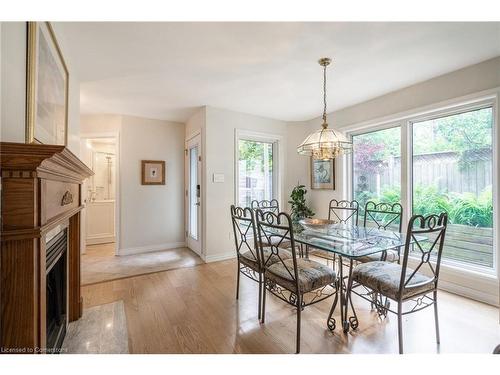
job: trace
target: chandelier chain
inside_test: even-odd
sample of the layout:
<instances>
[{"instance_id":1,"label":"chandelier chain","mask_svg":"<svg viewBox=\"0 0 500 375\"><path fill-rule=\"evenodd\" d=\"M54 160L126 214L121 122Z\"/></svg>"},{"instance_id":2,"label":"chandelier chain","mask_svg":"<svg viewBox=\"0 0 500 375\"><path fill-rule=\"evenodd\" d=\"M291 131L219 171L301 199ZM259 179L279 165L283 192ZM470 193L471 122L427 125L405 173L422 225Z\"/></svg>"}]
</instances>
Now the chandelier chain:
<instances>
[{"instance_id":1,"label":"chandelier chain","mask_svg":"<svg viewBox=\"0 0 500 375\"><path fill-rule=\"evenodd\" d=\"M326 65L322 68L324 68L323 81L323 90L324 94L323 97L324 101L323 118L323 122L326 123L326 115L327 105L326 86L326 70L327 66Z\"/></svg>"}]
</instances>

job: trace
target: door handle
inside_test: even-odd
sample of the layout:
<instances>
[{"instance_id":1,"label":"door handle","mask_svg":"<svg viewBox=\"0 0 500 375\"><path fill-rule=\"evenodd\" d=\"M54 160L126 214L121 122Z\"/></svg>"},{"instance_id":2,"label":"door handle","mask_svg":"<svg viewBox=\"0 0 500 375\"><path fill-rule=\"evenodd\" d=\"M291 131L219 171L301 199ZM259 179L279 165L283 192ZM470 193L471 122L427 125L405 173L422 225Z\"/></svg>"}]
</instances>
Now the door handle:
<instances>
[{"instance_id":1,"label":"door handle","mask_svg":"<svg viewBox=\"0 0 500 375\"><path fill-rule=\"evenodd\" d=\"M197 206L200 206L200 203L198 202L194 204Z\"/></svg>"}]
</instances>

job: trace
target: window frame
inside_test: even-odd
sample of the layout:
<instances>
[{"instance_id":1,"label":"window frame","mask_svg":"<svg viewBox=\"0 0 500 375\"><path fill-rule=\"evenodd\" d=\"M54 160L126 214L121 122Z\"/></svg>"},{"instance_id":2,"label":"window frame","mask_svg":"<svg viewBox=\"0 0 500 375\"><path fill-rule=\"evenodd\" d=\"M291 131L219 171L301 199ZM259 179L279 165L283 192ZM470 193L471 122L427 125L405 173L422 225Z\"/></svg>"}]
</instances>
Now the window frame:
<instances>
[{"instance_id":1,"label":"window frame","mask_svg":"<svg viewBox=\"0 0 500 375\"><path fill-rule=\"evenodd\" d=\"M234 148L234 203L237 207L239 203L239 142L241 140L260 142L272 143L273 160L272 199L276 199L278 201L280 209L282 209L282 192L283 186L282 173L280 172L284 170L283 161L284 161L283 152L283 147L281 147L283 140L283 136L276 134L266 133L250 131L242 129L235 129Z\"/></svg>"},{"instance_id":2,"label":"window frame","mask_svg":"<svg viewBox=\"0 0 500 375\"><path fill-rule=\"evenodd\" d=\"M440 284L456 292L491 303L498 304L498 286L500 265L499 204L499 146L500 142L498 105L500 93L500 88L495 88L477 93L433 104L358 124L354 124L338 129L345 133L352 142L352 135L359 135L397 126L401 126L401 203L404 209L403 222L404 232L411 216L413 205L413 124L418 122L462 113L488 107L492 108L493 123L492 130L492 159L493 227L493 268L468 264L465 268L463 262L443 259L441 268L443 278L448 279ZM350 154L346 161L347 179L347 199L353 199L353 158ZM470 286L470 280L479 281L478 285ZM482 284L488 292L481 291ZM491 296L496 293L496 297Z\"/></svg>"}]
</instances>

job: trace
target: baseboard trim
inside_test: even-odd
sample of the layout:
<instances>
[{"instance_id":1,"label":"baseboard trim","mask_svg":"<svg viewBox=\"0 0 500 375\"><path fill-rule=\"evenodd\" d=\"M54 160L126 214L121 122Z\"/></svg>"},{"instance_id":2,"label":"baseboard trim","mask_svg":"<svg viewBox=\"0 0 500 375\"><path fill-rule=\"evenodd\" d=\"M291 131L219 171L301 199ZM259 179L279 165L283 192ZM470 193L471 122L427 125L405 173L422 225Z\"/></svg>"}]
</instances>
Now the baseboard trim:
<instances>
[{"instance_id":1,"label":"baseboard trim","mask_svg":"<svg viewBox=\"0 0 500 375\"><path fill-rule=\"evenodd\" d=\"M447 281L440 279L438 285L438 289L439 289L471 299L480 302L488 304L493 306L498 307L499 305L498 295L485 292L470 288Z\"/></svg>"},{"instance_id":2,"label":"baseboard trim","mask_svg":"<svg viewBox=\"0 0 500 375\"><path fill-rule=\"evenodd\" d=\"M138 254L158 251L178 248L187 246L185 242L175 242L171 243L167 243L161 244L136 247L120 249L117 250L117 255L121 256L126 255Z\"/></svg>"},{"instance_id":3,"label":"baseboard trim","mask_svg":"<svg viewBox=\"0 0 500 375\"><path fill-rule=\"evenodd\" d=\"M205 255L204 258L205 263L209 263L214 262L226 260L236 258L236 255L234 251L233 252L220 254L210 255Z\"/></svg>"},{"instance_id":4,"label":"baseboard trim","mask_svg":"<svg viewBox=\"0 0 500 375\"><path fill-rule=\"evenodd\" d=\"M99 244L110 243L115 242L116 239L115 236L99 236L95 237L87 237L86 240L86 245L92 245Z\"/></svg>"}]
</instances>

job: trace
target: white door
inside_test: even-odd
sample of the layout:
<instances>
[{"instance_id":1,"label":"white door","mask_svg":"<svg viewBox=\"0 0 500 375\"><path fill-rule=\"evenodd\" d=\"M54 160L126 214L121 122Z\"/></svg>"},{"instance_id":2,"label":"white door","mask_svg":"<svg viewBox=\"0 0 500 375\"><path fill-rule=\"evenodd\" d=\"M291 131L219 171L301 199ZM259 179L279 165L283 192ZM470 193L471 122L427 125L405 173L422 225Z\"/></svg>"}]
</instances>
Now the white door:
<instances>
[{"instance_id":1,"label":"white door","mask_svg":"<svg viewBox=\"0 0 500 375\"><path fill-rule=\"evenodd\" d=\"M201 136L199 134L187 141L186 150L186 179L187 183L186 192L186 197L187 217L186 228L187 246L199 255L201 255L201 239L202 235L201 228L201 157Z\"/></svg>"}]
</instances>

